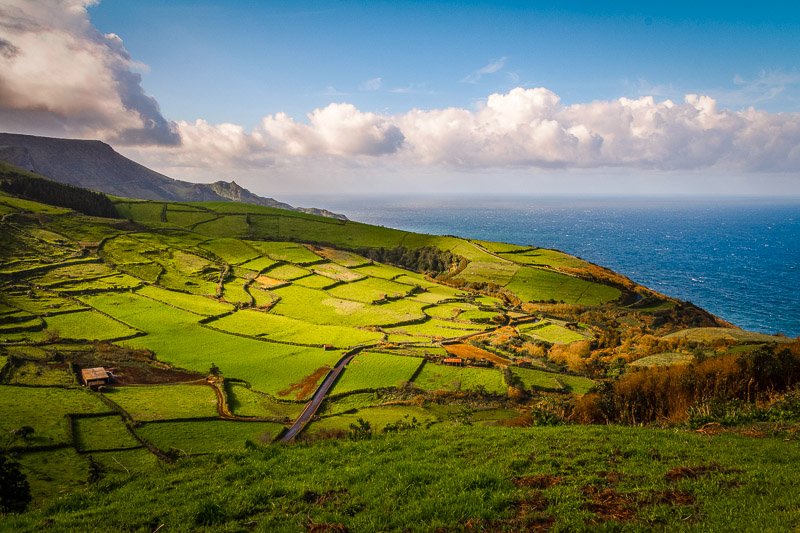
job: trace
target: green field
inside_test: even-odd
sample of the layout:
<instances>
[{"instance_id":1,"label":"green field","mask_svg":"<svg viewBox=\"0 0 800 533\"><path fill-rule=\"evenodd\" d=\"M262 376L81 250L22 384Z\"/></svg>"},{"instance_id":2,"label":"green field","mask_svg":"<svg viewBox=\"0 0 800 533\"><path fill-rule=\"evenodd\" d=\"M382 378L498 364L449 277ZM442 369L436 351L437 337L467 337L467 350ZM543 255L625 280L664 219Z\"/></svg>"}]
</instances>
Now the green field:
<instances>
[{"instance_id":1,"label":"green field","mask_svg":"<svg viewBox=\"0 0 800 533\"><path fill-rule=\"evenodd\" d=\"M203 384L179 385L156 385L115 387L104 393L107 397L127 412L134 420L141 421L161 420L179 418L191 418L212 417L217 415L216 398L214 391L208 386Z\"/></svg>"},{"instance_id":2,"label":"green field","mask_svg":"<svg viewBox=\"0 0 800 533\"><path fill-rule=\"evenodd\" d=\"M342 326L316 325L279 315L255 311L243 310L209 323L213 327L234 333L251 336L255 336L269 340L307 345L316 345L320 346L328 344L340 348L377 342L382 339L383 334Z\"/></svg>"},{"instance_id":3,"label":"green field","mask_svg":"<svg viewBox=\"0 0 800 533\"><path fill-rule=\"evenodd\" d=\"M577 341L584 340L588 337L580 332L545 320L536 323L528 324L524 324L518 327L519 333L554 344L568 344Z\"/></svg>"},{"instance_id":4,"label":"green field","mask_svg":"<svg viewBox=\"0 0 800 533\"><path fill-rule=\"evenodd\" d=\"M376 352L363 352L354 358L348 365L331 392L332 396L359 390L395 387L409 381L423 362L422 358L399 356Z\"/></svg>"},{"instance_id":5,"label":"green field","mask_svg":"<svg viewBox=\"0 0 800 533\"><path fill-rule=\"evenodd\" d=\"M233 414L240 416L251 417L285 419L295 419L303 409L305 404L296 402L279 401L267 395L254 391L242 384L226 381L226 389L229 407Z\"/></svg>"},{"instance_id":6,"label":"green field","mask_svg":"<svg viewBox=\"0 0 800 533\"><path fill-rule=\"evenodd\" d=\"M574 375L557 373L533 369L517 367L509 367L514 376L518 377L527 391L540 390L544 390L570 392L577 394L584 394L595 386L595 382L588 378Z\"/></svg>"},{"instance_id":7,"label":"green field","mask_svg":"<svg viewBox=\"0 0 800 533\"><path fill-rule=\"evenodd\" d=\"M129 432L121 418L115 415L113 416L76 418L74 422L74 429L77 448L82 451L105 450L136 447L141 445Z\"/></svg>"},{"instance_id":8,"label":"green field","mask_svg":"<svg viewBox=\"0 0 800 533\"><path fill-rule=\"evenodd\" d=\"M651 367L666 366L682 364L687 364L695 360L694 356L690 354L672 353L668 352L644 357L636 360L628 364L629 366L638 367Z\"/></svg>"},{"instance_id":9,"label":"green field","mask_svg":"<svg viewBox=\"0 0 800 533\"><path fill-rule=\"evenodd\" d=\"M212 421L196 421L148 423L136 430L138 434L159 448L166 451L174 449L183 454L195 454L245 450L246 440L258 445L265 445L270 443L282 429L282 425L269 422L242 422L216 420Z\"/></svg>"},{"instance_id":10,"label":"green field","mask_svg":"<svg viewBox=\"0 0 800 533\"><path fill-rule=\"evenodd\" d=\"M73 389L20 387L0 385L0 411L3 415L0 419L0 434L6 436L12 430L27 426L34 427L34 434L27 439L13 439L13 444L17 446L31 447L64 443L69 443L66 414L93 413L107 412L111 410L97 398L83 390Z\"/></svg>"},{"instance_id":11,"label":"green field","mask_svg":"<svg viewBox=\"0 0 800 533\"><path fill-rule=\"evenodd\" d=\"M506 394L507 387L500 371L495 369L487 369L464 367L456 367L426 363L414 381L415 385L420 388L433 391L439 390L448 391L455 391L484 390L491 393Z\"/></svg>"},{"instance_id":12,"label":"green field","mask_svg":"<svg viewBox=\"0 0 800 533\"><path fill-rule=\"evenodd\" d=\"M505 288L512 291L525 301L561 301L568 303L591 305L597 305L612 301L620 297L621 293L618 289L609 286L591 282L578 278L546 270L528 267L521 267L511 279Z\"/></svg>"},{"instance_id":13,"label":"green field","mask_svg":"<svg viewBox=\"0 0 800 533\"><path fill-rule=\"evenodd\" d=\"M64 364L38 363L24 361L19 364L15 365L13 370L9 374L7 378L7 383L11 384L51 386L61 386L65 387L74 386L76 383L75 375L69 371L68 366ZM0 363L5 364L5 357ZM4 366L0 364L0 369Z\"/></svg>"},{"instance_id":14,"label":"green field","mask_svg":"<svg viewBox=\"0 0 800 533\"><path fill-rule=\"evenodd\" d=\"M730 328L692 328L679 331L665 336L668 339L685 339L689 341L712 343L716 341L743 342L755 342L778 343L789 342L792 340L785 337L776 336Z\"/></svg>"},{"instance_id":15,"label":"green field","mask_svg":"<svg viewBox=\"0 0 800 533\"><path fill-rule=\"evenodd\" d=\"M135 292L140 295L144 296L175 307L201 315L208 316L223 314L232 310L233 306L215 299L208 297L163 289L155 286L145 286Z\"/></svg>"},{"instance_id":16,"label":"green field","mask_svg":"<svg viewBox=\"0 0 800 533\"><path fill-rule=\"evenodd\" d=\"M146 336L125 341L127 346L151 349L163 360L184 368L206 373L214 362L226 376L246 378L256 389L273 394L302 379L324 365L330 365L338 359L339 353L325 351L320 348L301 347L258 341L224 333L201 326L196 315L132 294L104 294L84 298L85 302L149 332ZM280 365L269 364L279 361Z\"/></svg>"}]
</instances>

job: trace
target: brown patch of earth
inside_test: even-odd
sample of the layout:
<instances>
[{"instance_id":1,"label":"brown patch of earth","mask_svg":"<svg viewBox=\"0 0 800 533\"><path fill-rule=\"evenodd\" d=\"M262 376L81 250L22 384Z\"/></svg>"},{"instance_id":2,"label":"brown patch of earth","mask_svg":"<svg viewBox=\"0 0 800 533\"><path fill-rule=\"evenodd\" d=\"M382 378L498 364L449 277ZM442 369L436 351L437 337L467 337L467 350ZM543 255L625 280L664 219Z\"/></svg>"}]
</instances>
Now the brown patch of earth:
<instances>
[{"instance_id":1,"label":"brown patch of earth","mask_svg":"<svg viewBox=\"0 0 800 533\"><path fill-rule=\"evenodd\" d=\"M665 475L665 479L669 482L675 482L684 479L696 479L705 476L709 476L714 473L725 473L738 472L738 470L726 468L716 463L712 463L707 465L684 466L680 466L670 469Z\"/></svg>"},{"instance_id":2,"label":"brown patch of earth","mask_svg":"<svg viewBox=\"0 0 800 533\"><path fill-rule=\"evenodd\" d=\"M513 480L514 485L521 488L524 487L529 488L544 489L549 488L558 484L562 481L563 478L547 474L543 474L539 475L518 477Z\"/></svg>"},{"instance_id":3,"label":"brown patch of earth","mask_svg":"<svg viewBox=\"0 0 800 533\"><path fill-rule=\"evenodd\" d=\"M306 398L312 394L317 388L317 384L331 369L327 366L323 366L304 378L300 382L292 384L287 388L278 392L278 396L285 397L294 394L296 399L301 400Z\"/></svg>"},{"instance_id":4,"label":"brown patch of earth","mask_svg":"<svg viewBox=\"0 0 800 533\"><path fill-rule=\"evenodd\" d=\"M581 507L594 513L600 521L626 521L631 520L636 517L635 506L636 502L628 495L619 492L611 488L602 488L592 485L583 487L582 491L587 500Z\"/></svg>"}]
</instances>

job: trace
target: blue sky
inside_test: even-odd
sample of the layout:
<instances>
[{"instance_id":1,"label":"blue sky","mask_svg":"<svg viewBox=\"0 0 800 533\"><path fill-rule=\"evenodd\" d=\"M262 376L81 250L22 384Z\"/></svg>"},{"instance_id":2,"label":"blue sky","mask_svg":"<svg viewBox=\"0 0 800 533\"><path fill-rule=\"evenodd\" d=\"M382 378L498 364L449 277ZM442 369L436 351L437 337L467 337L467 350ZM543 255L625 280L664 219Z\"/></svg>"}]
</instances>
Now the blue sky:
<instances>
[{"instance_id":1,"label":"blue sky","mask_svg":"<svg viewBox=\"0 0 800 533\"><path fill-rule=\"evenodd\" d=\"M156 96L165 115L173 119L205 118L213 122L230 121L251 127L264 115L284 111L296 118L334 101L348 101L362 110L395 113L418 107L468 106L475 100L516 87L548 87L568 103L650 94L679 99L686 93L710 94L734 110L752 105L770 111L800 111L800 4L794 2L654 3L640 2L218 2L202 1L106 0L89 10L93 21L100 31L120 34L133 57L149 66L142 82L148 93ZM478 70L494 63L498 71L468 78Z\"/></svg>"},{"instance_id":2,"label":"blue sky","mask_svg":"<svg viewBox=\"0 0 800 533\"><path fill-rule=\"evenodd\" d=\"M129 157L175 178L197 181L233 179L260 194L406 193L411 191L477 193L498 190L515 193L800 195L800 4L796 2L464 2L380 1L260 2L164 0L5 0L0 15L0 131L104 140Z\"/></svg>"}]
</instances>

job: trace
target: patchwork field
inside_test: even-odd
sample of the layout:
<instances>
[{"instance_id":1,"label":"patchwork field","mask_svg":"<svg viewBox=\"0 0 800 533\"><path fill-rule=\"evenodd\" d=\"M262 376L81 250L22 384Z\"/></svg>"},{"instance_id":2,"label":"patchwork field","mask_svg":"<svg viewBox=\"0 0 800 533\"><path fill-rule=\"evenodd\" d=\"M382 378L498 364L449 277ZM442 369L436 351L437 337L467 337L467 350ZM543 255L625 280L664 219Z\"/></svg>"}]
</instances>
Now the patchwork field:
<instances>
[{"instance_id":1,"label":"patchwork field","mask_svg":"<svg viewBox=\"0 0 800 533\"><path fill-rule=\"evenodd\" d=\"M92 504L117 505L103 495L152 475L151 485L205 460L187 455L216 454L208 461L269 461L269 476L238 469L219 494L208 492L208 480L217 475L215 466L186 482L206 497L177 529L251 529L251 523L233 517L269 514L275 501L284 506L275 522L252 522L262 530L333 528L346 521L353 530L402 529L390 518L397 508L385 489L365 500L353 499L352 513L332 504L340 490L318 476L285 492L268 486L249 503L235 499L256 483L283 483L308 466L290 453L311 454L317 445L267 447L295 423L316 391L323 405L298 439L363 438L364 451L399 442L377 438L384 432L428 431L414 442L448 438L431 458L410 450L387 487L400 487L396 497L418 503L434 480L418 461L469 461L447 475L460 477L463 486L447 485L421 509L403 511L434 516L420 528L499 530L551 525L562 520L514 522L520 507L553 508L580 514L581 521L563 520L563 529L590 527L625 529L612 521L586 522L611 480L610 464L635 460L611 450L601 463L607 465L558 496L530 496L522 479L545 448L518 449L481 436L480 455L462 444L464 427L480 425L504 435L502 425L569 423L607 410L614 388L596 384L659 372L659 366L702 363L702 354L765 358L777 342L793 350L792 340L719 327L685 328L721 324L698 309L637 287L642 305L628 308L633 286L582 260L554 250L418 234L270 208L231 203L170 203L120 200L116 204L123 219L99 219L0 193L0 235L0 432L28 475L42 515L36 525L89 524L81 513ZM112 370L117 379L94 392L77 387L78 370L96 366ZM552 452L547 464L584 463L584 457L612 444L601 433L569 457ZM510 454L520 455L503 467L504 482L490 472L464 479L476 466ZM126 528L153 530L170 520L172 510L145 523L129 515ZM319 388L345 354L353 357L328 392ZM342 439L326 461L348 461L345 470L359 467L337 447L354 445ZM671 460L648 444L641 463ZM385 502L367 521L349 520L376 502ZM647 525L683 525L665 511ZM459 512L437 523L442 514L443 497ZM467 366L446 366L440 361L450 355L465 359ZM791 402L774 411L792 417ZM502 521L482 521L486 508ZM566 480L574 469L551 473ZM73 492L90 481L91 492ZM103 520L117 520L104 506ZM637 351L660 354L635 359ZM276 481L274 471L293 473ZM746 368L737 362L719 368ZM461 495L474 499L460 507Z\"/></svg>"}]
</instances>

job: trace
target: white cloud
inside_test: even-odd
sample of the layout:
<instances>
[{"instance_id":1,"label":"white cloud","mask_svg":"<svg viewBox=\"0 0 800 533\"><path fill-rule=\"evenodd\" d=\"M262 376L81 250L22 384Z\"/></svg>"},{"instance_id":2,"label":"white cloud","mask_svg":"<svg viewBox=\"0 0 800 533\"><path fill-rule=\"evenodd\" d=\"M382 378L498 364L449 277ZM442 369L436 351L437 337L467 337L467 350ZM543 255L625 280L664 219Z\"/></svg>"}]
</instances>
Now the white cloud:
<instances>
[{"instance_id":1,"label":"white cloud","mask_svg":"<svg viewBox=\"0 0 800 533\"><path fill-rule=\"evenodd\" d=\"M164 119L155 100L145 94L141 86L140 65L132 61L120 38L114 34L101 34L91 24L86 9L96 2L90 0L5 0L0 8L0 28L3 36L0 40L0 128L10 131L45 132L70 136L101 138L121 144L174 144L180 141L172 124Z\"/></svg>"},{"instance_id":2,"label":"white cloud","mask_svg":"<svg viewBox=\"0 0 800 533\"><path fill-rule=\"evenodd\" d=\"M382 77L377 77L368 80L361 84L359 88L363 91L375 91L379 90L382 86Z\"/></svg>"},{"instance_id":3,"label":"white cloud","mask_svg":"<svg viewBox=\"0 0 800 533\"><path fill-rule=\"evenodd\" d=\"M504 67L507 61L507 57L501 57L474 71L461 80L462 83L467 83L474 84L480 81L484 75L496 73Z\"/></svg>"},{"instance_id":4,"label":"white cloud","mask_svg":"<svg viewBox=\"0 0 800 533\"><path fill-rule=\"evenodd\" d=\"M715 100L705 95L686 94L683 102L658 101L652 97L630 98L565 105L554 92L545 88L519 89L491 95L475 108L416 109L394 116L361 111L351 104L339 103L316 109L300 122L283 113L267 116L250 132L231 124L212 125L202 121L177 123L185 146L170 150L181 162L203 168L240 166L249 168L260 165L298 167L310 160L324 160L363 166L400 165L406 166L471 169L537 169L556 168L579 169L617 168L671 170L714 169L750 172L797 172L800 168L800 113L770 113L749 109L739 112L721 109Z\"/></svg>"}]
</instances>

